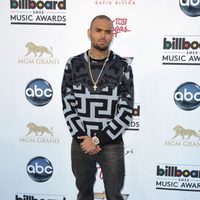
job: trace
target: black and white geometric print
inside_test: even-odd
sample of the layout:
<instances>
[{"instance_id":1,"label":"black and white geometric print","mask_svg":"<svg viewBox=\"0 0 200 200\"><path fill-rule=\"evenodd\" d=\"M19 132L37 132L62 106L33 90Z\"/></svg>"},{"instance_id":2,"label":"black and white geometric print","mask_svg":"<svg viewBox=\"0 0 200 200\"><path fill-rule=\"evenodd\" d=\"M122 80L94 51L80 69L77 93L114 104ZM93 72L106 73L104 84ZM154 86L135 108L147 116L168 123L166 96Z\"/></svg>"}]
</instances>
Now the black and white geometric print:
<instances>
[{"instance_id":1,"label":"black and white geometric print","mask_svg":"<svg viewBox=\"0 0 200 200\"><path fill-rule=\"evenodd\" d=\"M70 132L74 138L81 135L87 135L91 136L96 135L99 139L101 145L105 144L118 142L122 141L122 135L132 120L133 100L133 76L131 68L124 59L112 52L111 53L109 59L98 83L97 91L93 91L93 84L89 74L87 60L87 52L84 53L69 59L66 66L63 78L62 87L63 112Z\"/></svg>"}]
</instances>

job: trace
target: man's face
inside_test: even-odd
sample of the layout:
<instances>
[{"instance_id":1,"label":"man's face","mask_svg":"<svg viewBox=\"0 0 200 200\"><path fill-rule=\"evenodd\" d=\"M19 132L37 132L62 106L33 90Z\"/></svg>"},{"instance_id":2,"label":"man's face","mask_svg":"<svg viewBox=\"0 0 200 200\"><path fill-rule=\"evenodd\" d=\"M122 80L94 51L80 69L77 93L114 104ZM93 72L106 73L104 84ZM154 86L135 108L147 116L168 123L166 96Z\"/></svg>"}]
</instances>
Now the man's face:
<instances>
[{"instance_id":1,"label":"man's face","mask_svg":"<svg viewBox=\"0 0 200 200\"><path fill-rule=\"evenodd\" d=\"M103 51L107 50L108 49L111 42L113 38L113 26L112 22L105 19L96 19L92 24L91 28L88 31L88 35L91 41L91 43L92 47L98 50Z\"/></svg>"}]
</instances>

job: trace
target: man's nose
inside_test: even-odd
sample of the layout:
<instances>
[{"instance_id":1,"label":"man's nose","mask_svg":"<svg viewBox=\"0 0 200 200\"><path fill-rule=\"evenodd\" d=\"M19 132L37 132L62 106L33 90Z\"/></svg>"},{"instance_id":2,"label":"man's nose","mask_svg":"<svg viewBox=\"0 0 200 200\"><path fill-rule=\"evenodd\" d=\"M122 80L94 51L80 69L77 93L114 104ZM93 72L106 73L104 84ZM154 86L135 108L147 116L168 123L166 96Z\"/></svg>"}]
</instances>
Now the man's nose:
<instances>
[{"instance_id":1,"label":"man's nose","mask_svg":"<svg viewBox=\"0 0 200 200\"><path fill-rule=\"evenodd\" d=\"M101 35L104 39L106 36L106 32L104 31L102 31Z\"/></svg>"}]
</instances>

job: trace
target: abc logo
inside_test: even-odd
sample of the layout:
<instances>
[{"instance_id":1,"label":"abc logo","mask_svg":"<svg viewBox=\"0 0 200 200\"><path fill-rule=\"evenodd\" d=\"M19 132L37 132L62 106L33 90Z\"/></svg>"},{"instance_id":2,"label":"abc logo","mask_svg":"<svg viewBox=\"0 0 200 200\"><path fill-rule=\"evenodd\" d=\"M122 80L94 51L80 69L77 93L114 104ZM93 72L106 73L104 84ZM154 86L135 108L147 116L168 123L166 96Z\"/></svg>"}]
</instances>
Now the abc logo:
<instances>
[{"instance_id":1,"label":"abc logo","mask_svg":"<svg viewBox=\"0 0 200 200\"><path fill-rule=\"evenodd\" d=\"M200 16L200 0L179 0L180 7L183 12L187 15L191 17L195 17Z\"/></svg>"},{"instance_id":2,"label":"abc logo","mask_svg":"<svg viewBox=\"0 0 200 200\"><path fill-rule=\"evenodd\" d=\"M53 168L51 162L47 159L43 157L36 157L32 159L31 159L27 165L27 172L31 179L37 182L44 182L50 179L53 173Z\"/></svg>"},{"instance_id":3,"label":"abc logo","mask_svg":"<svg viewBox=\"0 0 200 200\"><path fill-rule=\"evenodd\" d=\"M46 81L42 79L34 79L36 80L32 80L27 86L25 92L26 97L28 101L32 104L36 106L43 106L47 104L51 101L53 94L53 92L50 84Z\"/></svg>"},{"instance_id":4,"label":"abc logo","mask_svg":"<svg viewBox=\"0 0 200 200\"><path fill-rule=\"evenodd\" d=\"M188 111L196 109L200 104L200 86L195 83L191 82L187 82L179 86L176 90L174 94L174 100L177 106L182 109Z\"/></svg>"}]
</instances>

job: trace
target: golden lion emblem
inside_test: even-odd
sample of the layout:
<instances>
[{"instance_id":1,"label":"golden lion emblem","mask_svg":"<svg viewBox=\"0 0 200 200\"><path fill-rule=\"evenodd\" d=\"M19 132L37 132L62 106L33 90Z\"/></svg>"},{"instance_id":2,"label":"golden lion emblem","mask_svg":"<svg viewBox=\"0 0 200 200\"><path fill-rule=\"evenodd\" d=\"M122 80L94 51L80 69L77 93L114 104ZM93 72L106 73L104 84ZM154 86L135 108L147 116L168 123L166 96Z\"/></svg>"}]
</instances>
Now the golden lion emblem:
<instances>
[{"instance_id":1,"label":"golden lion emblem","mask_svg":"<svg viewBox=\"0 0 200 200\"><path fill-rule=\"evenodd\" d=\"M191 136L198 137L200 140L200 134L195 131L191 129L186 129L179 125L175 126L173 130L175 131L175 136L171 139L177 138L175 137L181 136L183 140L184 139L190 139Z\"/></svg>"},{"instance_id":2,"label":"golden lion emblem","mask_svg":"<svg viewBox=\"0 0 200 200\"><path fill-rule=\"evenodd\" d=\"M49 54L52 58L53 56L52 51L52 47L50 47L50 51L47 47L43 46L38 46L31 42L28 42L25 46L28 50L27 54L24 56L27 56L32 53L33 53L36 57L38 53L40 53L39 57L43 55L44 53Z\"/></svg>"},{"instance_id":3,"label":"golden lion emblem","mask_svg":"<svg viewBox=\"0 0 200 200\"><path fill-rule=\"evenodd\" d=\"M51 126L51 130L48 128L44 126L39 126L32 122L31 122L27 124L27 129L28 127L29 131L26 135L27 136L31 134L31 133L35 133L36 136L42 136L45 134L43 133L51 134L49 135L53 136L53 130Z\"/></svg>"}]
</instances>

